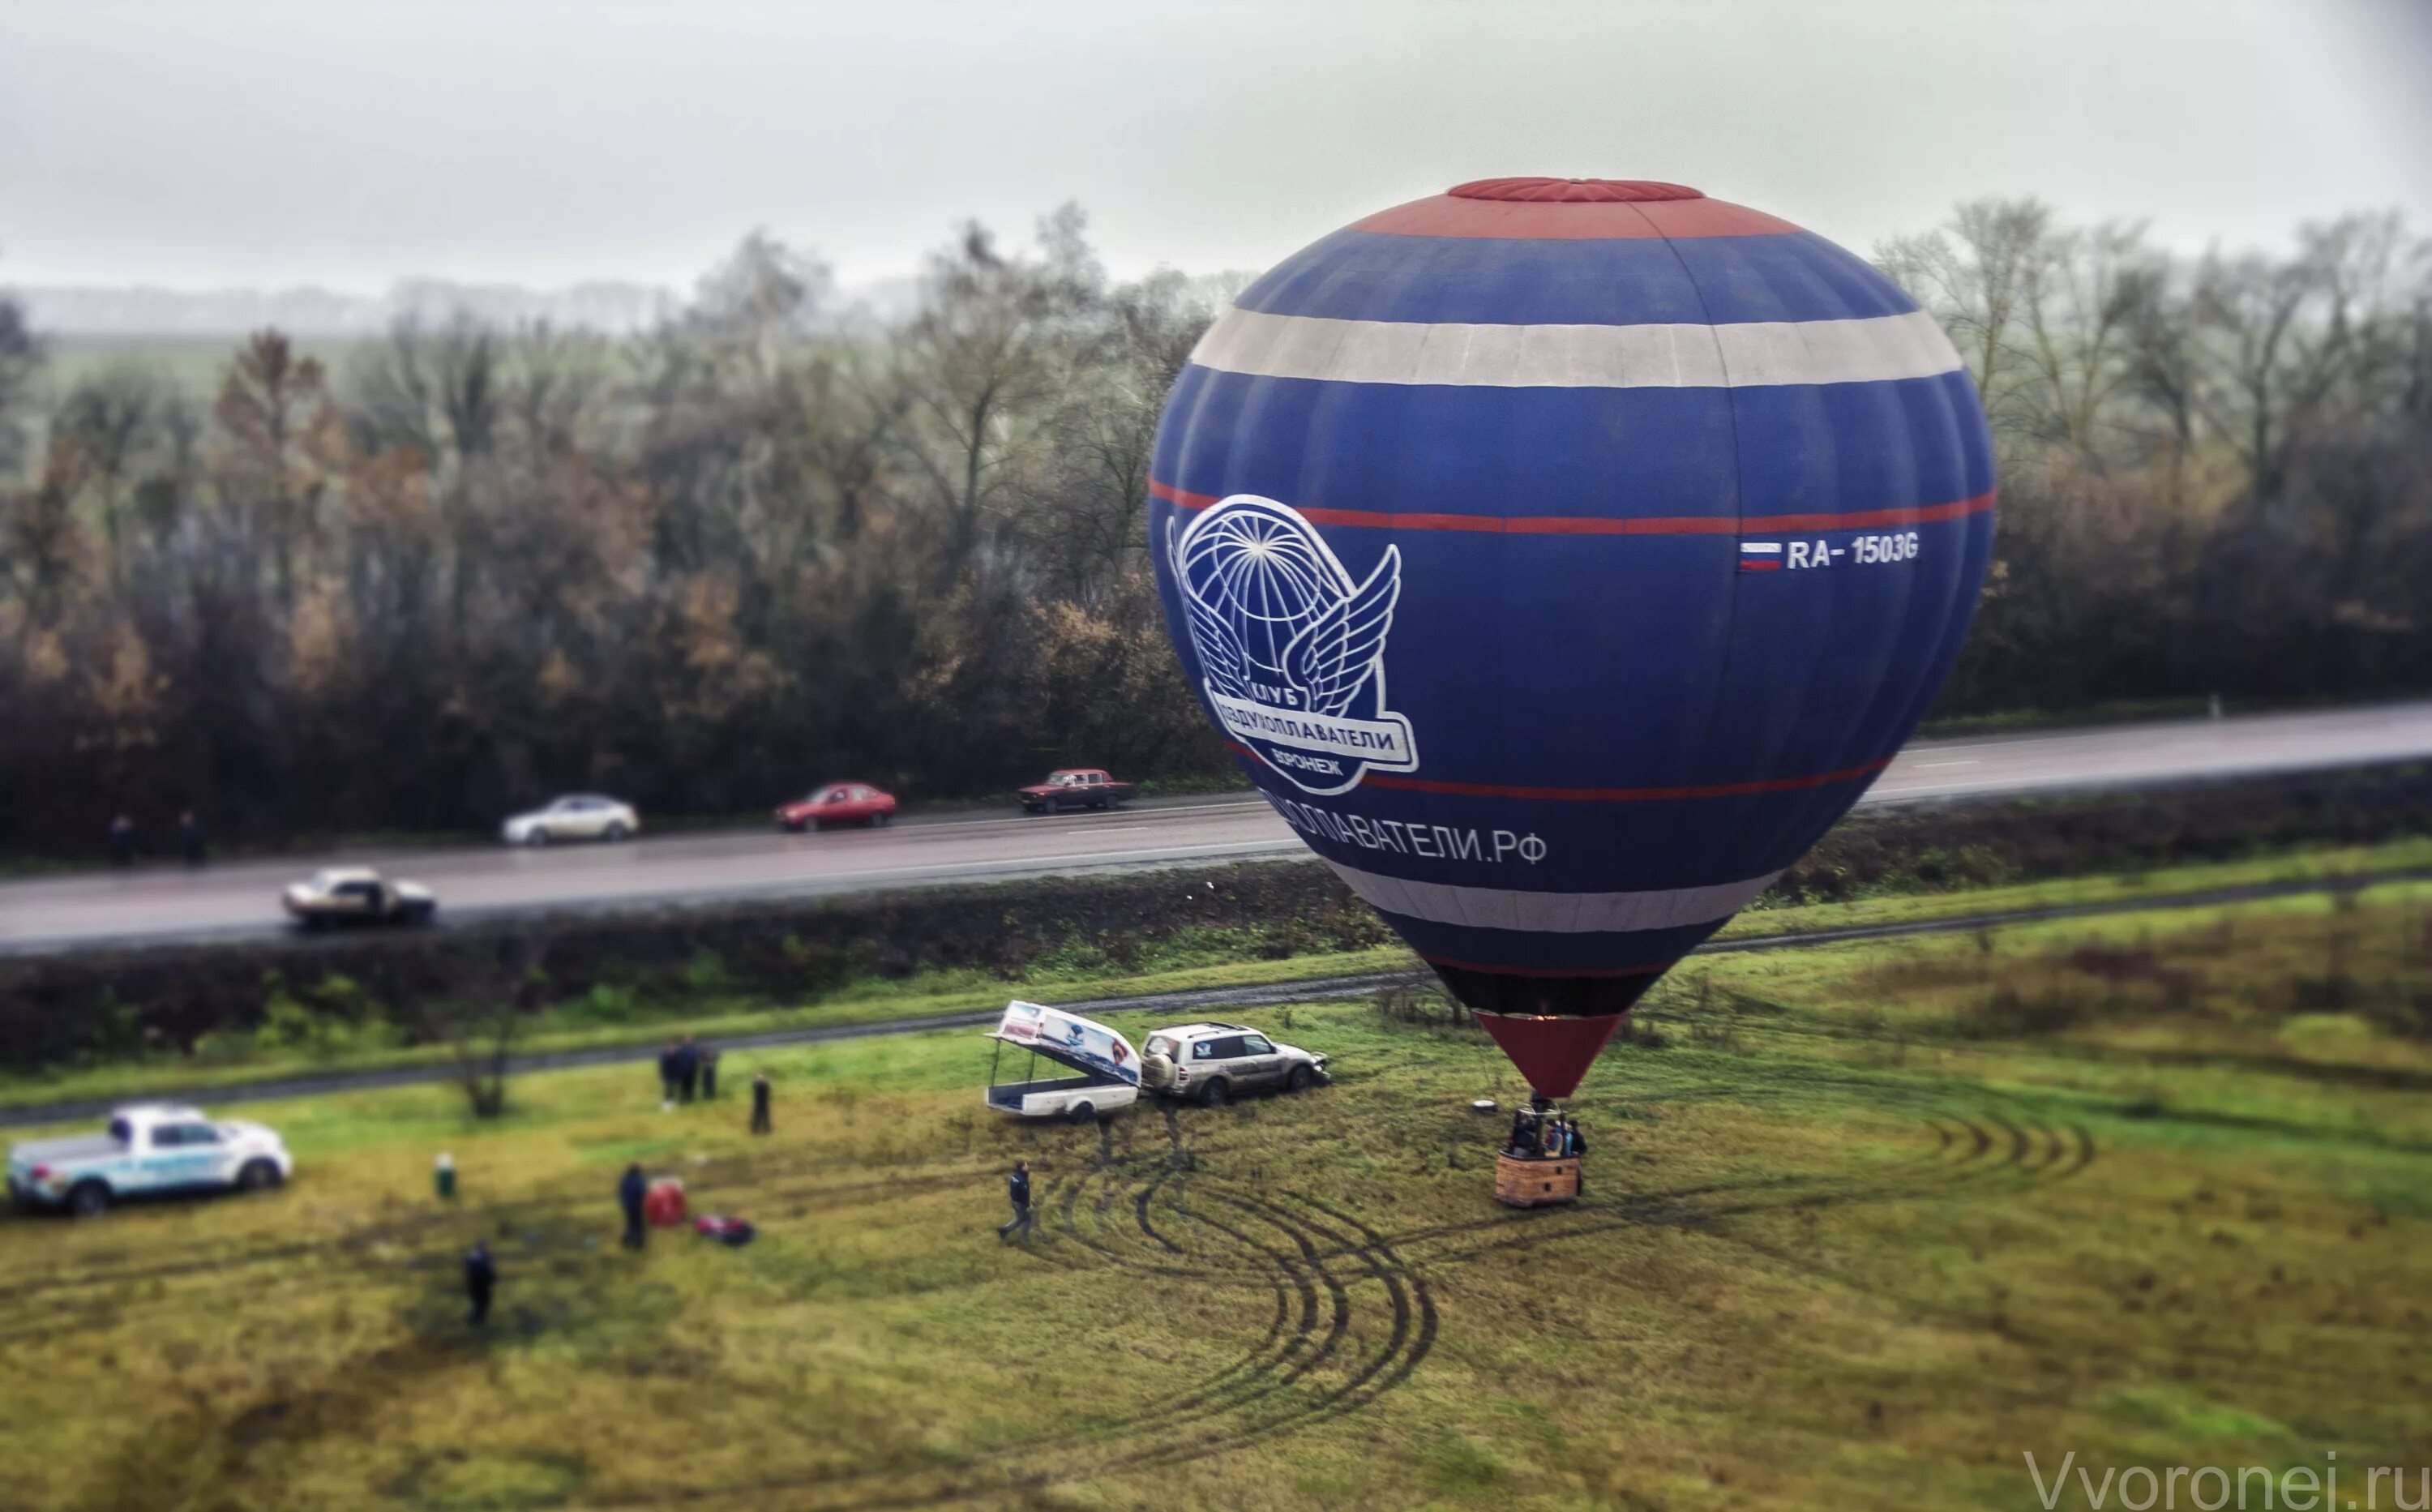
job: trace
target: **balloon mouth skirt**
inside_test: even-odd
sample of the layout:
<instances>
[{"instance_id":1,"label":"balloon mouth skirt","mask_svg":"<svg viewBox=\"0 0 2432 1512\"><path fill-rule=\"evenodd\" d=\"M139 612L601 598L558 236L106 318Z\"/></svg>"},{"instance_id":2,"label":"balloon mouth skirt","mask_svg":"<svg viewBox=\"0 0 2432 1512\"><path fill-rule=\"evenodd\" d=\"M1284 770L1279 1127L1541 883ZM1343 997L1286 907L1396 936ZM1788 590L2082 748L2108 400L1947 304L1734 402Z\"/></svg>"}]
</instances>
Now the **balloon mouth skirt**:
<instances>
[{"instance_id":1,"label":"balloon mouth skirt","mask_svg":"<svg viewBox=\"0 0 2432 1512\"><path fill-rule=\"evenodd\" d=\"M1626 1024L1630 1010L1660 975L1659 971L1625 976L1527 977L1495 973L1466 966L1432 963L1438 975L1473 1014L1539 1095L1559 1099L1572 1095L1598 1055Z\"/></svg>"}]
</instances>

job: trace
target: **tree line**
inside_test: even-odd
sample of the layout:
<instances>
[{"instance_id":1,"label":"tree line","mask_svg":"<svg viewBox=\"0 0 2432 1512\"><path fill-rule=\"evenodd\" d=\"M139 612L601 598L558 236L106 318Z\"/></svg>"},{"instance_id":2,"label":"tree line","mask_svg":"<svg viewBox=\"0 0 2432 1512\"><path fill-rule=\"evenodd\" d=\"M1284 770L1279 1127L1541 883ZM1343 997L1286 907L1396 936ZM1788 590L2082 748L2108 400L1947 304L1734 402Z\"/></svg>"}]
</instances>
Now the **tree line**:
<instances>
[{"instance_id":1,"label":"tree line","mask_svg":"<svg viewBox=\"0 0 2432 1512\"><path fill-rule=\"evenodd\" d=\"M886 326L841 318L831 273L814 256L756 232L703 278L684 312L644 338L409 319L329 368L274 330L242 343L205 402L137 359L51 385L41 337L0 297L0 846L83 846L122 808L151 825L193 806L223 835L475 827L558 790L610 790L658 814L750 811L825 778L857 776L926 796L998 791L1060 763L1105 765L1145 779L1207 775L1226 767L1164 644L1142 524L1148 454L1165 392L1238 278L1109 278L1069 206L1013 246L973 224L928 257L917 310ZM2171 257L2129 225L2069 226L2035 201L1981 201L1935 231L1879 247L1879 262L1951 330L1992 415L2004 481L1996 561L1943 713L2071 708L2120 698L2366 695L2424 688L2432 664L2424 584L2432 556L2432 249L2388 215L2306 228L2288 255Z\"/></svg>"}]
</instances>

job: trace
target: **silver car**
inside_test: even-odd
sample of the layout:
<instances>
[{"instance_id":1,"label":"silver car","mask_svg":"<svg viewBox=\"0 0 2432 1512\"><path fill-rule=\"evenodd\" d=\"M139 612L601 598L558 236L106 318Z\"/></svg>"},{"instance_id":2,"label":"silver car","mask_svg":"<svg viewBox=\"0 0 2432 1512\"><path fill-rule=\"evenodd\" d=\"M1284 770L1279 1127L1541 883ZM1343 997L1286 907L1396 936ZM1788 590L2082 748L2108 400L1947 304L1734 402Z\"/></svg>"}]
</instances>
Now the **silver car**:
<instances>
[{"instance_id":1,"label":"silver car","mask_svg":"<svg viewBox=\"0 0 2432 1512\"><path fill-rule=\"evenodd\" d=\"M609 797L586 794L560 797L544 807L512 817L503 823L501 836L509 845L545 846L554 841L575 839L597 839L616 843L640 831L638 814L631 805Z\"/></svg>"},{"instance_id":2,"label":"silver car","mask_svg":"<svg viewBox=\"0 0 2432 1512\"><path fill-rule=\"evenodd\" d=\"M1291 1045L1274 1043L1260 1032L1241 1025L1207 1022L1163 1028L1149 1035L1143 1046L1142 1084L1149 1089L1171 1096L1192 1097L1210 1106L1221 1105L1242 1092L1279 1088L1298 1093L1327 1078L1326 1058Z\"/></svg>"}]
</instances>

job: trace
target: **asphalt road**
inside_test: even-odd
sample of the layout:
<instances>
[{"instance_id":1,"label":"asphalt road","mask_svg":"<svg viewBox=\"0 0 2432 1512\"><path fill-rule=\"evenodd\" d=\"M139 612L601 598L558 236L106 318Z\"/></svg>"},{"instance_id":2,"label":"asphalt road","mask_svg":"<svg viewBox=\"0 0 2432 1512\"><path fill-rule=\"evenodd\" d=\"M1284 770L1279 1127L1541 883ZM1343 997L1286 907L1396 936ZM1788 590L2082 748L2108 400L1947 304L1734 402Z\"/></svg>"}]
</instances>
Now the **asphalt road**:
<instances>
[{"instance_id":1,"label":"asphalt road","mask_svg":"<svg viewBox=\"0 0 2432 1512\"><path fill-rule=\"evenodd\" d=\"M1261 799L1249 796L1145 802L1117 812L1030 817L1015 813L948 815L902 822L887 829L789 836L773 831L686 836L532 851L498 847L345 858L431 885L442 899L441 922L560 909L831 894L905 887L1299 855L1304 848ZM2318 713L2168 722L1913 744L1865 797L1866 805L2159 784L2213 777L2353 766L2432 756L2432 703ZM24 954L266 933L288 928L279 913L278 890L317 862L243 862L193 874L169 868L0 884L0 952Z\"/></svg>"}]
</instances>

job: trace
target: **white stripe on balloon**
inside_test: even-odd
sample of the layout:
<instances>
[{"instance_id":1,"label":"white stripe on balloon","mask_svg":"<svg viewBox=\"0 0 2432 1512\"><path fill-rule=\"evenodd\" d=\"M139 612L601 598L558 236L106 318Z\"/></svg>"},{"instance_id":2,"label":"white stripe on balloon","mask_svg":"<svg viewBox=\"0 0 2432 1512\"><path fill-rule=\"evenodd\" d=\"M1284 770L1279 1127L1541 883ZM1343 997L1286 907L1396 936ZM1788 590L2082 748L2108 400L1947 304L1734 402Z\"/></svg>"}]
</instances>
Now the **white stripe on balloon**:
<instances>
[{"instance_id":1,"label":"white stripe on balloon","mask_svg":"<svg viewBox=\"0 0 2432 1512\"><path fill-rule=\"evenodd\" d=\"M1670 928L1717 922L1733 914L1771 885L1782 873L1720 884L1676 890L1609 892L1561 892L1486 888L1421 882L1366 872L1328 859L1328 863L1359 897L1382 911L1434 923L1544 933L1625 932Z\"/></svg>"},{"instance_id":2,"label":"white stripe on balloon","mask_svg":"<svg viewBox=\"0 0 2432 1512\"><path fill-rule=\"evenodd\" d=\"M1846 383L1928 377L1959 370L1962 361L1933 316L1923 312L1859 319L1711 325L1496 325L1368 321L1264 314L1233 308L1221 316L1199 342L1190 360L1200 366L1237 374L1360 383L1497 387L1745 387Z\"/></svg>"}]
</instances>

